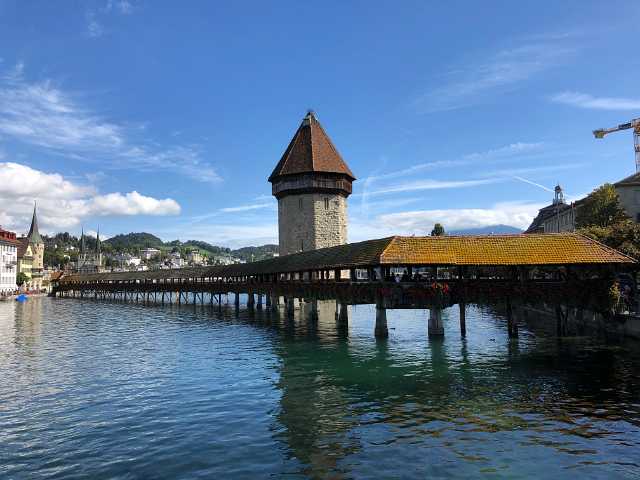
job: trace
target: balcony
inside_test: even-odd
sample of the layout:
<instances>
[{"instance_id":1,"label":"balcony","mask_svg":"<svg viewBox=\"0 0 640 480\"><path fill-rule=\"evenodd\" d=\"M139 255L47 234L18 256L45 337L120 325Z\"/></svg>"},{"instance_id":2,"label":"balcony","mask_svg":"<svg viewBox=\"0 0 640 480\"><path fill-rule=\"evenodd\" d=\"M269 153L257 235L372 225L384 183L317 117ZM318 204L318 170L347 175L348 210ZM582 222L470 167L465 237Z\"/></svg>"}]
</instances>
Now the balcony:
<instances>
[{"instance_id":1,"label":"balcony","mask_svg":"<svg viewBox=\"0 0 640 480\"><path fill-rule=\"evenodd\" d=\"M326 177L315 174L313 175L302 175L293 177L289 179L283 179L276 182L272 185L272 194L277 197L282 195L285 192L324 191L338 191L350 196L352 192L352 183L349 179L338 177Z\"/></svg>"}]
</instances>

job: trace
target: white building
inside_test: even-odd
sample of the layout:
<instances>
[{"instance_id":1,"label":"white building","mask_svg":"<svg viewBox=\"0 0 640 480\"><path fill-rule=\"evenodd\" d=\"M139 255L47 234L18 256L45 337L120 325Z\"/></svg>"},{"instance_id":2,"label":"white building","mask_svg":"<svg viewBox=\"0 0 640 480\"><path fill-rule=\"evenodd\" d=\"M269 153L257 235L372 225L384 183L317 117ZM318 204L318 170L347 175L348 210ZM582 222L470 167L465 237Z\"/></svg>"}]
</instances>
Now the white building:
<instances>
[{"instance_id":1,"label":"white building","mask_svg":"<svg viewBox=\"0 0 640 480\"><path fill-rule=\"evenodd\" d=\"M0 295L4 295L16 291L17 253L18 242L15 233L4 230L0 227Z\"/></svg>"},{"instance_id":2,"label":"white building","mask_svg":"<svg viewBox=\"0 0 640 480\"><path fill-rule=\"evenodd\" d=\"M197 250L192 250L187 253L187 261L192 264L199 265L203 264L204 262L204 256Z\"/></svg>"},{"instance_id":3,"label":"white building","mask_svg":"<svg viewBox=\"0 0 640 480\"><path fill-rule=\"evenodd\" d=\"M145 248L140 251L140 255L142 259L147 260L149 260L160 255L161 253L162 252L158 249L154 248Z\"/></svg>"}]
</instances>

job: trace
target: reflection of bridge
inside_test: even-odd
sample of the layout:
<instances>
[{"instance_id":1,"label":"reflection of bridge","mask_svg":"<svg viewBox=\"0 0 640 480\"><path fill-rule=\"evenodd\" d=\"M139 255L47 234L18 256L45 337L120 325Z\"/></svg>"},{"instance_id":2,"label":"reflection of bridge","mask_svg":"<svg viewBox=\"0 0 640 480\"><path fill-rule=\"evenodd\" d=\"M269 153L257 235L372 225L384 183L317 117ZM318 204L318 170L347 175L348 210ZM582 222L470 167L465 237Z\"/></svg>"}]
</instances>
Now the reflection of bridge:
<instances>
[{"instance_id":1,"label":"reflection of bridge","mask_svg":"<svg viewBox=\"0 0 640 480\"><path fill-rule=\"evenodd\" d=\"M222 303L222 294L235 293L235 304L239 308L241 294L248 294L247 306L251 309L264 307L277 308L283 296L287 315L292 316L296 298L311 304L310 317L318 317L318 300L336 300L336 321L347 322L347 304L376 304L376 336L387 337L386 308L430 308L429 334L442 335L441 308L457 303L461 306L461 332L465 333L464 304L486 301L506 303L510 335L517 335L517 326L511 319L512 303L541 301L557 305L562 316L561 304L605 312L609 307L609 291L615 271L636 268L635 260L578 234L540 234L534 235L456 237L392 237L304 252L247 264L133 272L118 272L63 276L53 291L58 295L166 303Z\"/></svg>"}]
</instances>

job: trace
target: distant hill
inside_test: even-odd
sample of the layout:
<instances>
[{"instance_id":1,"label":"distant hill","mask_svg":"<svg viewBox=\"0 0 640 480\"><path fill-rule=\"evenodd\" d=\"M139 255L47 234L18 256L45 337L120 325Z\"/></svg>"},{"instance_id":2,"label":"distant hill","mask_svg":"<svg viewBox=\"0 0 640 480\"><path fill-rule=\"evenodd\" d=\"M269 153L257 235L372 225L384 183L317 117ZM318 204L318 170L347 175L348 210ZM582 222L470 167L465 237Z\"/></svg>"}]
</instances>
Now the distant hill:
<instances>
[{"instance_id":1,"label":"distant hill","mask_svg":"<svg viewBox=\"0 0 640 480\"><path fill-rule=\"evenodd\" d=\"M500 234L518 234L524 231L520 229L515 227L501 224L482 227L457 230L449 231L448 230L447 234L452 235L477 235Z\"/></svg>"},{"instance_id":2,"label":"distant hill","mask_svg":"<svg viewBox=\"0 0 640 480\"><path fill-rule=\"evenodd\" d=\"M103 241L103 243L110 246L115 250L122 251L128 251L139 250L145 248L161 248L164 244L161 239L149 233L143 232L138 233L120 234Z\"/></svg>"},{"instance_id":3,"label":"distant hill","mask_svg":"<svg viewBox=\"0 0 640 480\"><path fill-rule=\"evenodd\" d=\"M252 246L240 248L231 252L233 256L239 258L248 262L261 260L267 258L273 257L273 254L278 253L278 245L270 244L260 246Z\"/></svg>"},{"instance_id":4,"label":"distant hill","mask_svg":"<svg viewBox=\"0 0 640 480\"><path fill-rule=\"evenodd\" d=\"M145 231L136 233L120 234L102 241L102 252L108 256L124 252L136 255L144 248L156 248L162 251L162 255L167 255L172 251L179 251L182 255L196 249L210 258L221 257L231 257L250 262L273 257L278 251L278 246L273 244L245 247L234 250L224 247L213 245L207 242L196 240L190 240L183 242L179 240L164 242L158 237ZM45 265L50 266L58 266L70 261L75 261L80 244L80 239L65 232L51 237L43 235L45 243ZM96 237L85 236L85 245L88 251L93 251L96 247Z\"/></svg>"}]
</instances>

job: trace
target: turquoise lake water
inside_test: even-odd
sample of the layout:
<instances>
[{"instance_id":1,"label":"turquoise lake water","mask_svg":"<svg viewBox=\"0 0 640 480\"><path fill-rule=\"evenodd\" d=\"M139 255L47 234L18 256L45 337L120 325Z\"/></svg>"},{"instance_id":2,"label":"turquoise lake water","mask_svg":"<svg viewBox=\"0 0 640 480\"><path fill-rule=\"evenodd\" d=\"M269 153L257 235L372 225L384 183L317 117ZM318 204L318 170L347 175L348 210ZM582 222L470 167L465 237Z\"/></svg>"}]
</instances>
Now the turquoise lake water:
<instances>
[{"instance_id":1,"label":"turquoise lake water","mask_svg":"<svg viewBox=\"0 0 640 480\"><path fill-rule=\"evenodd\" d=\"M468 307L466 340L459 337L457 307L445 311L445 340L428 340L426 311L388 311L389 340L377 342L374 337L375 310L369 306L352 307L348 332L338 330L329 307L315 325L297 317L291 324L275 313L241 311L237 317L233 308L150 306L71 299L38 298L23 303L0 301L0 478L23 479L58 478L121 479L189 478L404 478L640 478L640 343L584 337L555 338L555 324L547 328L521 323L519 339L508 340L505 320L488 309Z\"/></svg>"}]
</instances>

